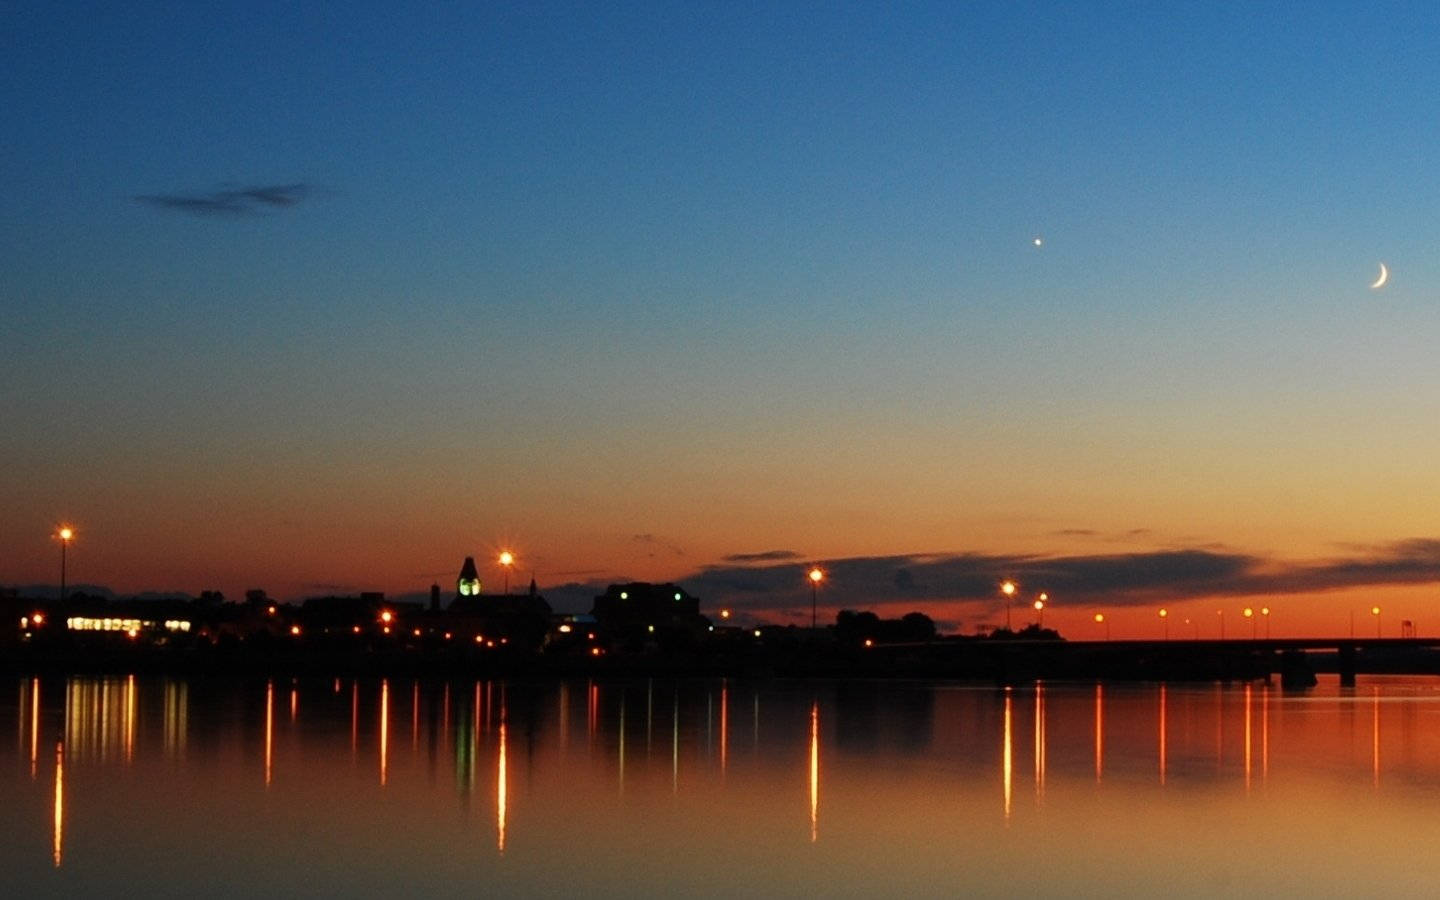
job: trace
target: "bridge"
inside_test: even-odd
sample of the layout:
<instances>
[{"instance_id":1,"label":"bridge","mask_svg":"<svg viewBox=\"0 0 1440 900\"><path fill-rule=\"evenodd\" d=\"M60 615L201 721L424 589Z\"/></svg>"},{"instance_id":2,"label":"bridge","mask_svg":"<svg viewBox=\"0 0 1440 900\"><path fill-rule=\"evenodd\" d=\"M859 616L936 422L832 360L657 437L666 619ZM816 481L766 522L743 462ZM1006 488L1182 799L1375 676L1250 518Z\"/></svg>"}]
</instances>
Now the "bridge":
<instances>
[{"instance_id":1,"label":"bridge","mask_svg":"<svg viewBox=\"0 0 1440 900\"><path fill-rule=\"evenodd\" d=\"M1333 671L1339 672L1342 685L1353 685L1358 671L1416 674L1440 674L1440 636L1426 637L1291 637L1287 638L1058 640L953 637L927 642L878 644L868 650L879 664L887 663L922 674L946 674L967 677L994 677L1007 681L1040 678L1083 678L1100 677L1147 680L1237 680L1267 678L1278 672L1286 683L1314 682L1315 654L1334 653Z\"/></svg>"}]
</instances>

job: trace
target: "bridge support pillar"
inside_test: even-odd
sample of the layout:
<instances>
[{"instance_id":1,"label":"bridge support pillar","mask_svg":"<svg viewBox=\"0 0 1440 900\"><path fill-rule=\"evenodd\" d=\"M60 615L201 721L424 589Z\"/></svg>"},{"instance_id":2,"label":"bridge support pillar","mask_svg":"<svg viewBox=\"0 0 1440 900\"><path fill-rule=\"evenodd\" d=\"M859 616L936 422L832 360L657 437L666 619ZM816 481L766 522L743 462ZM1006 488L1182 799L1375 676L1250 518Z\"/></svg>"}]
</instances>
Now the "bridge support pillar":
<instances>
[{"instance_id":1,"label":"bridge support pillar","mask_svg":"<svg viewBox=\"0 0 1440 900\"><path fill-rule=\"evenodd\" d=\"M1354 687L1356 682L1356 650L1354 645L1345 645L1338 648L1338 664L1341 687Z\"/></svg>"}]
</instances>

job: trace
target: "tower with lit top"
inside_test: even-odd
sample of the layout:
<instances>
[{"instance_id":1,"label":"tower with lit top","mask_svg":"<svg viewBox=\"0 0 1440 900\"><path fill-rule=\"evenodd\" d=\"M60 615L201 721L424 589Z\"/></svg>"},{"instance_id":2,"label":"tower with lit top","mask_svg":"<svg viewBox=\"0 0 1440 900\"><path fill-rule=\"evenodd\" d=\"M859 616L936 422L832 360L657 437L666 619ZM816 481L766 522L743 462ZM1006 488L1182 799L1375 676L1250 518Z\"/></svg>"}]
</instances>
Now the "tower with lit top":
<instances>
[{"instance_id":1,"label":"tower with lit top","mask_svg":"<svg viewBox=\"0 0 1440 900\"><path fill-rule=\"evenodd\" d=\"M457 580L457 594L461 597L476 597L480 595L482 587L477 568L472 556L466 556Z\"/></svg>"}]
</instances>

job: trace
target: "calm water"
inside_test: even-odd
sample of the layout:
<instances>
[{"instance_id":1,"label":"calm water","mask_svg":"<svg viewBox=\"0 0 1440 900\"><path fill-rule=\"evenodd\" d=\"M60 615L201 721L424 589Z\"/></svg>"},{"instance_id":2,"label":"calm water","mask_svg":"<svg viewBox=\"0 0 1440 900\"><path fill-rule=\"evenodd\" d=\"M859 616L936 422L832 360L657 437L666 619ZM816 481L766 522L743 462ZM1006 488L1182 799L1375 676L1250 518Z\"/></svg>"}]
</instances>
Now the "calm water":
<instances>
[{"instance_id":1,"label":"calm water","mask_svg":"<svg viewBox=\"0 0 1440 900\"><path fill-rule=\"evenodd\" d=\"M653 681L546 683L284 680L241 683L135 678L50 678L7 681L0 703L0 819L5 883L27 895L584 895L1275 895L1416 895L1433 893L1440 869L1440 679L1375 678L1343 690L1330 680L1301 696L1262 686L1139 686L1058 684L1012 689L924 683Z\"/></svg>"}]
</instances>

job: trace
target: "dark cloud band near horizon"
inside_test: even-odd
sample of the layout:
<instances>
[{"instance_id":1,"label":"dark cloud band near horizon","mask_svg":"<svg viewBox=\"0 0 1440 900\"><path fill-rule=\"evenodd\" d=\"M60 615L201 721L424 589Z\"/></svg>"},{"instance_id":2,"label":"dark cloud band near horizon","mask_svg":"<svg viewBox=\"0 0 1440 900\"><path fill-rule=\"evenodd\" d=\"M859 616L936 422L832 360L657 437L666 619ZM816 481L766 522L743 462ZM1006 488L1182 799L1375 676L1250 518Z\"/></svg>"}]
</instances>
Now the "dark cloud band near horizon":
<instances>
[{"instance_id":1,"label":"dark cloud band near horizon","mask_svg":"<svg viewBox=\"0 0 1440 900\"><path fill-rule=\"evenodd\" d=\"M1440 582L1440 539L1410 539L1367 548L1353 548L1349 555L1312 561L1292 561L1212 548L1189 548L1135 553L1055 556L938 553L848 558L825 561L827 604L863 606L904 602L951 602L1000 603L996 585L1010 578L1028 592L1045 590L1070 602L1133 606L1198 599L1207 597L1315 593L1347 588ZM772 565L728 564L708 566L679 581L705 599L740 607L786 605L808 595L803 565L790 560ZM768 554L732 554L726 563L764 558Z\"/></svg>"}]
</instances>

